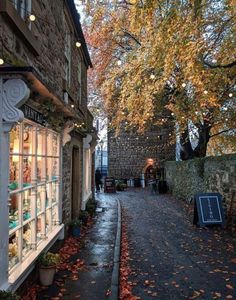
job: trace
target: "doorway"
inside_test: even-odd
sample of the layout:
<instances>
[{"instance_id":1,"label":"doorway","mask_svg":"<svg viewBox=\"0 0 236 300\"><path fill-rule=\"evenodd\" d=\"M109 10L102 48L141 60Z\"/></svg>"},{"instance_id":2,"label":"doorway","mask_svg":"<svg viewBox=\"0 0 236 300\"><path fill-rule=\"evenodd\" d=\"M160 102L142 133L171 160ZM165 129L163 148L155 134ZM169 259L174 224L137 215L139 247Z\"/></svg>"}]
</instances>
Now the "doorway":
<instances>
[{"instance_id":1,"label":"doorway","mask_svg":"<svg viewBox=\"0 0 236 300\"><path fill-rule=\"evenodd\" d=\"M73 218L77 217L80 211L81 207L80 179L80 153L79 148L75 148L75 146L72 151L72 197L71 210L71 214L72 218Z\"/></svg>"}]
</instances>

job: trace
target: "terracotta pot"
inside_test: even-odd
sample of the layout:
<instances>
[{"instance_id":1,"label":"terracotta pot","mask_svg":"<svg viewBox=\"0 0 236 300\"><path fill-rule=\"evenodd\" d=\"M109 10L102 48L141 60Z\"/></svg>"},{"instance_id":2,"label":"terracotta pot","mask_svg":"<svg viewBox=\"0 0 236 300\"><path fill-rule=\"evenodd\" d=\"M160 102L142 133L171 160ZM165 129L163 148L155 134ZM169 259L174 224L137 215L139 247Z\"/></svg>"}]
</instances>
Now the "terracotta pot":
<instances>
[{"instance_id":1,"label":"terracotta pot","mask_svg":"<svg viewBox=\"0 0 236 300\"><path fill-rule=\"evenodd\" d=\"M44 286L48 286L52 284L54 279L54 276L56 271L56 267L54 266L47 267L41 266L39 268L39 275L40 283Z\"/></svg>"}]
</instances>

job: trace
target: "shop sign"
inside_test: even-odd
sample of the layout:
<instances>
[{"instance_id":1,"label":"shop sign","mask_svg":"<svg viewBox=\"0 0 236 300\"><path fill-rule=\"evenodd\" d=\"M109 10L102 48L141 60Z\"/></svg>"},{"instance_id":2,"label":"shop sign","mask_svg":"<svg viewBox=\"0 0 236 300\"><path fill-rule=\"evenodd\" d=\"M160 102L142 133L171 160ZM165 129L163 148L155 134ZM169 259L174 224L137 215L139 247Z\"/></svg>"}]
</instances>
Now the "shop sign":
<instances>
[{"instance_id":1,"label":"shop sign","mask_svg":"<svg viewBox=\"0 0 236 300\"><path fill-rule=\"evenodd\" d=\"M218 193L203 193L195 195L194 212L194 218L193 223L197 225L204 226L215 224L219 224L223 226L224 224L224 214L222 206L222 196Z\"/></svg>"},{"instance_id":2,"label":"shop sign","mask_svg":"<svg viewBox=\"0 0 236 300\"><path fill-rule=\"evenodd\" d=\"M37 111L29 106L25 104L24 105L20 107L20 108L24 114L24 117L29 119L33 121L42 125L46 124L45 123L44 115L41 113Z\"/></svg>"}]
</instances>

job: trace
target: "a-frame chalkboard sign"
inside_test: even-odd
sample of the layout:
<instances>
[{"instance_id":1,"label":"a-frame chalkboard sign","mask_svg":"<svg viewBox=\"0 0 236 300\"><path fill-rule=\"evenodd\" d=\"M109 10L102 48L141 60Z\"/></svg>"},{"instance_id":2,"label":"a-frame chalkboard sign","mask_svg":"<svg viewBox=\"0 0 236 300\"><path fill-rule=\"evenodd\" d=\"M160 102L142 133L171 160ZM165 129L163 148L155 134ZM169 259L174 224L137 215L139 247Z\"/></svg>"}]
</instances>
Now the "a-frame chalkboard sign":
<instances>
[{"instance_id":1,"label":"a-frame chalkboard sign","mask_svg":"<svg viewBox=\"0 0 236 300\"><path fill-rule=\"evenodd\" d=\"M193 224L198 225L202 227L209 225L216 224L223 226L225 221L224 214L222 206L222 196L218 193L200 193L195 195L194 200L194 215Z\"/></svg>"}]
</instances>

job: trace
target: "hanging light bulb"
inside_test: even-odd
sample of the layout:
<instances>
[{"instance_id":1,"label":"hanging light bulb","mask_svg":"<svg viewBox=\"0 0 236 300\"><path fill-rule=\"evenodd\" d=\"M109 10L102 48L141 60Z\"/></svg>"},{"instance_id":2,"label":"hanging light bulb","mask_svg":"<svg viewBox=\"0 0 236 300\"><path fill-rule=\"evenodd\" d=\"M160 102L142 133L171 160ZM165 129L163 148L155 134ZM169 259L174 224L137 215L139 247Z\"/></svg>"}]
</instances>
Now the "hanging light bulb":
<instances>
[{"instance_id":1,"label":"hanging light bulb","mask_svg":"<svg viewBox=\"0 0 236 300\"><path fill-rule=\"evenodd\" d=\"M182 83L182 87L186 87L186 83Z\"/></svg>"},{"instance_id":2,"label":"hanging light bulb","mask_svg":"<svg viewBox=\"0 0 236 300\"><path fill-rule=\"evenodd\" d=\"M4 61L1 57L0 59L0 65L3 65L4 63Z\"/></svg>"},{"instance_id":3,"label":"hanging light bulb","mask_svg":"<svg viewBox=\"0 0 236 300\"><path fill-rule=\"evenodd\" d=\"M74 104L72 104L71 107L74 108Z\"/></svg>"},{"instance_id":4,"label":"hanging light bulb","mask_svg":"<svg viewBox=\"0 0 236 300\"><path fill-rule=\"evenodd\" d=\"M117 63L118 67L119 66L122 64L121 60L118 60Z\"/></svg>"},{"instance_id":5,"label":"hanging light bulb","mask_svg":"<svg viewBox=\"0 0 236 300\"><path fill-rule=\"evenodd\" d=\"M232 93L229 93L229 96L230 98L234 96L233 95Z\"/></svg>"},{"instance_id":6,"label":"hanging light bulb","mask_svg":"<svg viewBox=\"0 0 236 300\"><path fill-rule=\"evenodd\" d=\"M81 44L78 40L75 45L76 45L77 48L81 47Z\"/></svg>"},{"instance_id":7,"label":"hanging light bulb","mask_svg":"<svg viewBox=\"0 0 236 300\"><path fill-rule=\"evenodd\" d=\"M32 23L33 22L36 20L36 16L33 14L32 13L29 17L29 19Z\"/></svg>"},{"instance_id":8,"label":"hanging light bulb","mask_svg":"<svg viewBox=\"0 0 236 300\"><path fill-rule=\"evenodd\" d=\"M209 93L208 92L207 90L204 90L204 93L205 95Z\"/></svg>"},{"instance_id":9,"label":"hanging light bulb","mask_svg":"<svg viewBox=\"0 0 236 300\"><path fill-rule=\"evenodd\" d=\"M151 80L155 79L155 75L153 74L151 74L150 77L150 79L153 79Z\"/></svg>"}]
</instances>

